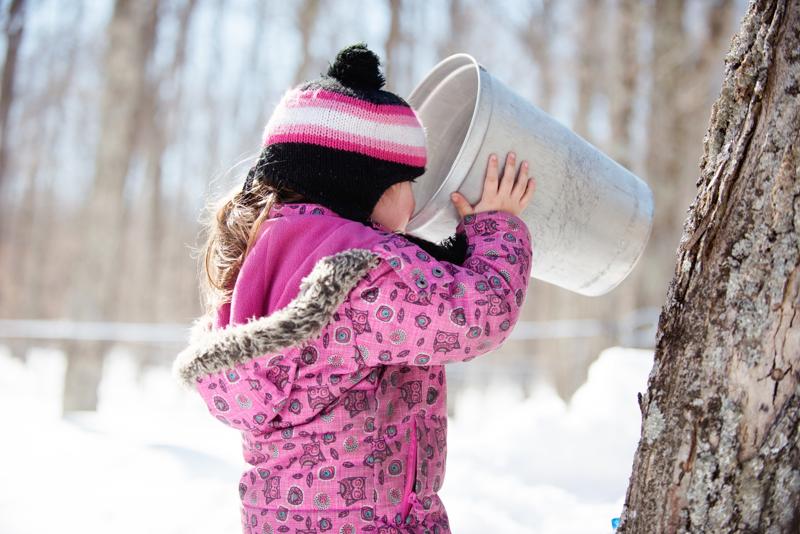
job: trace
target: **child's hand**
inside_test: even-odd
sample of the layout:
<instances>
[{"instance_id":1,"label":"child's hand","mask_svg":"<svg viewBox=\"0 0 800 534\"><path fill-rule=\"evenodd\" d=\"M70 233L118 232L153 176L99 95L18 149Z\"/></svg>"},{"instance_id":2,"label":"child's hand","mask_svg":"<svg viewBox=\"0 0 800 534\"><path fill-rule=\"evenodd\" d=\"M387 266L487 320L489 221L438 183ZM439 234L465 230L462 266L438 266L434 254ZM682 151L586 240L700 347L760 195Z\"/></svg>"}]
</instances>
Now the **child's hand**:
<instances>
[{"instance_id":1,"label":"child's hand","mask_svg":"<svg viewBox=\"0 0 800 534\"><path fill-rule=\"evenodd\" d=\"M484 181L484 186L481 200L473 207L464 196L457 192L451 193L451 199L462 218L466 215L485 211L496 210L506 211L518 216L528 204L535 189L535 179L527 178L528 168L528 163L525 159L521 165L517 179L515 181L515 155L512 151L507 156L502 179L498 180L498 161L495 153L490 154L489 161Z\"/></svg>"}]
</instances>

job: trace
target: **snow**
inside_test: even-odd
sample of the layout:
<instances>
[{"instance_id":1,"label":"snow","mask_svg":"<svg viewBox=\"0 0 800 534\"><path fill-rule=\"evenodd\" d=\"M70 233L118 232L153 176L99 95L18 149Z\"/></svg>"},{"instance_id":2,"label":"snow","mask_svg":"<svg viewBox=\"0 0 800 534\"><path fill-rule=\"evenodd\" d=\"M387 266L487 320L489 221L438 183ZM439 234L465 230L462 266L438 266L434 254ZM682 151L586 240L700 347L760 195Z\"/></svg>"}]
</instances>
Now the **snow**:
<instances>
[{"instance_id":1,"label":"snow","mask_svg":"<svg viewBox=\"0 0 800 534\"><path fill-rule=\"evenodd\" d=\"M212 418L199 396L182 391L173 381L167 367L149 368L138 377L134 363L124 351L111 352L106 362L97 412L81 412L64 421L59 415L65 359L61 352L32 348L24 364L0 347L0 398L3 402L3 437L0 441L0 532L5 534L114 532L121 534L157 531L164 534L240 532L238 479L246 465L241 456L241 436ZM456 417L449 420L447 473L440 495L447 509L453 532L460 534L492 532L562 534L612 533L611 519L620 515L641 423L636 394L645 390L653 351L614 347L603 352L590 368L588 379L567 406L547 383L537 383L528 399L510 382L494 382L487 391L468 389L448 399L456 404Z\"/></svg>"}]
</instances>

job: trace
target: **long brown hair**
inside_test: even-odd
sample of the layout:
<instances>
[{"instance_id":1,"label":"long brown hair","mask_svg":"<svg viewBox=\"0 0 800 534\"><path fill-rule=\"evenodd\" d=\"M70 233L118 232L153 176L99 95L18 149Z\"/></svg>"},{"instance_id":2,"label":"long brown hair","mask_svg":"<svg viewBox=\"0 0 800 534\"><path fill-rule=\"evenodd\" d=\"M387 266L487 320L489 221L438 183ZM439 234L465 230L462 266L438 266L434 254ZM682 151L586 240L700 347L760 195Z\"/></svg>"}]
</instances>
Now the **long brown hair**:
<instances>
[{"instance_id":1,"label":"long brown hair","mask_svg":"<svg viewBox=\"0 0 800 534\"><path fill-rule=\"evenodd\" d=\"M276 187L255 179L245 193L240 180L222 197L207 203L202 222L207 236L201 251L203 258L201 280L201 294L205 312L210 313L226 302L230 302L237 277L244 261L255 242L262 222L266 219L270 209L274 203L311 202L300 194L286 187ZM439 243L435 243L409 234L401 233L407 239L429 253L438 260L461 265L466 257L467 240L464 234L455 234ZM264 163L260 159L257 166Z\"/></svg>"},{"instance_id":2,"label":"long brown hair","mask_svg":"<svg viewBox=\"0 0 800 534\"><path fill-rule=\"evenodd\" d=\"M255 179L246 193L242 191L242 182L238 183L219 199L209 202L206 207L203 225L207 235L202 251L203 257L203 273L201 277L201 291L204 309L207 313L215 310L221 305L231 300L234 285L244 260L255 242L262 222L266 219L270 209L274 203L307 202L303 196L287 188L278 188Z\"/></svg>"}]
</instances>

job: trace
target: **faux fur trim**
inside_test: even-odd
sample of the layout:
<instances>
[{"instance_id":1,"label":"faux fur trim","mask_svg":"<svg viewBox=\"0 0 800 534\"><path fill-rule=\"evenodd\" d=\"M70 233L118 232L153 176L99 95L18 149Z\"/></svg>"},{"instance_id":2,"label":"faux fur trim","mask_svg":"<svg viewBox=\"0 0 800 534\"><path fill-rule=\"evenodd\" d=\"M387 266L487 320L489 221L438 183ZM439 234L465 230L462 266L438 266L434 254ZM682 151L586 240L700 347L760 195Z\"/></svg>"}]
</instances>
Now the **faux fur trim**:
<instances>
[{"instance_id":1,"label":"faux fur trim","mask_svg":"<svg viewBox=\"0 0 800 534\"><path fill-rule=\"evenodd\" d=\"M220 329L213 329L214 318L207 315L195 320L191 328L189 346L177 355L172 367L173 376L186 388L191 389L199 377L238 365L266 353L276 352L317 337L350 292L367 272L378 265L380 256L376 253L366 249L352 248L320 259L309 274L302 279L298 295L284 307L264 317L250 319L247 323L233 325Z\"/></svg>"}]
</instances>

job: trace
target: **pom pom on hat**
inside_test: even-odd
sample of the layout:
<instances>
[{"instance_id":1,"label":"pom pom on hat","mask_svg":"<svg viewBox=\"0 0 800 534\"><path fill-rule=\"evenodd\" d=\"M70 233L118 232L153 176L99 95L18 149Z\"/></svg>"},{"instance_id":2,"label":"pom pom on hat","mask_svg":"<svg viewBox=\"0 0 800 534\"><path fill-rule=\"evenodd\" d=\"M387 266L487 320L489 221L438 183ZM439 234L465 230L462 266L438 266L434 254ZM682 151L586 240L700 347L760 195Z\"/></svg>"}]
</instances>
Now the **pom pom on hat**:
<instances>
[{"instance_id":1,"label":"pom pom on hat","mask_svg":"<svg viewBox=\"0 0 800 534\"><path fill-rule=\"evenodd\" d=\"M385 84L385 79L379 68L380 60L376 54L368 49L365 43L360 43L348 47L342 50L337 54L334 64L330 66L327 72L327 76L335 78L344 85L355 88L377 90L381 89Z\"/></svg>"}]
</instances>

